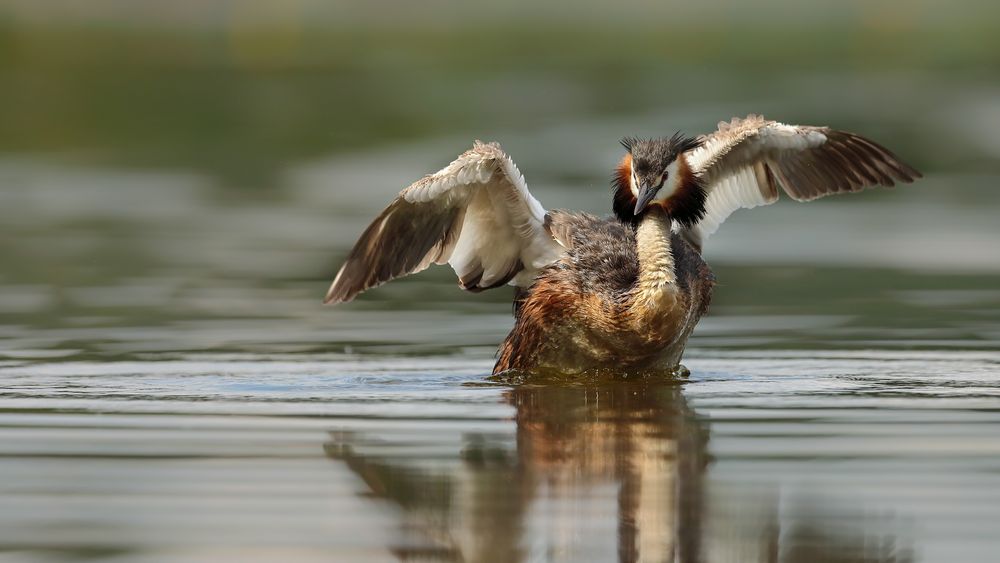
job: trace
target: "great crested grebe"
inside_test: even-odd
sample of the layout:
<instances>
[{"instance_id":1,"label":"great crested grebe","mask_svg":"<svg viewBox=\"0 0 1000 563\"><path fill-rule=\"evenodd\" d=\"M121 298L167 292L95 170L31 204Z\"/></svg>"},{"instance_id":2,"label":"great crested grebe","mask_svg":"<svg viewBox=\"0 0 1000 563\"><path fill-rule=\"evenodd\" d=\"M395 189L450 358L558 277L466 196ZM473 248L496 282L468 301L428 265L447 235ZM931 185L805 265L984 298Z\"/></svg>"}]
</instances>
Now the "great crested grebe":
<instances>
[{"instance_id":1,"label":"great crested grebe","mask_svg":"<svg viewBox=\"0 0 1000 563\"><path fill-rule=\"evenodd\" d=\"M510 283L515 286L514 327L500 347L493 372L555 370L566 374L593 370L666 371L677 369L689 335L708 307L715 278L701 256L702 244L734 210L775 203L780 189L796 201L807 201L831 194L860 191L866 187L912 181L922 175L879 144L860 136L824 127L786 125L754 115L721 123L714 133L695 138L623 139L625 154L613 175L613 217L601 218L585 213L546 211L530 193L514 162L494 143L478 142L447 167L408 186L364 231L328 290L324 303L349 302L362 291L435 264L451 264L463 289L476 292Z\"/></svg>"}]
</instances>

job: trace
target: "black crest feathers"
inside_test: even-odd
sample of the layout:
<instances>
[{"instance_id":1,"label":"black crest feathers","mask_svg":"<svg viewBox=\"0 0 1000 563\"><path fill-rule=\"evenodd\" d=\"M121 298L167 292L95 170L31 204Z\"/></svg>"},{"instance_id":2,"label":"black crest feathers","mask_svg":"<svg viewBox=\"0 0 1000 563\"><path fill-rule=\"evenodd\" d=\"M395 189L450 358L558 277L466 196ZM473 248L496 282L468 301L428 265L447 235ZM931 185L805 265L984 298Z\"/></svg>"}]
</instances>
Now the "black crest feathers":
<instances>
[{"instance_id":1,"label":"black crest feathers","mask_svg":"<svg viewBox=\"0 0 1000 563\"><path fill-rule=\"evenodd\" d=\"M632 178L634 174L643 185L657 185L666 179L665 172L670 164L677 160L682 153L698 148L703 142L700 138L688 137L678 132L667 138L645 139L628 136L620 140L621 144L628 152L619 164L612 179L614 213L623 223L636 226L639 218L634 215L636 196L632 189ZM706 194L699 180L681 158L676 172L679 178L676 191L663 205L675 220L690 226L703 218Z\"/></svg>"}]
</instances>

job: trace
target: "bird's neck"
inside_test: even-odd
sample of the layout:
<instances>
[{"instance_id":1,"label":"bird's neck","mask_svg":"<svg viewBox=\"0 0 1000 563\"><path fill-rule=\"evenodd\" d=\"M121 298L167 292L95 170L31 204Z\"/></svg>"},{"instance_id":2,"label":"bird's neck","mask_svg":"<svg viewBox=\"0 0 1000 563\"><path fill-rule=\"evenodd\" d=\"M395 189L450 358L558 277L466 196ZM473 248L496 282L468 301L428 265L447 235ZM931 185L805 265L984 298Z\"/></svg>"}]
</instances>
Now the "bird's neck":
<instances>
[{"instance_id":1,"label":"bird's neck","mask_svg":"<svg viewBox=\"0 0 1000 563\"><path fill-rule=\"evenodd\" d=\"M628 304L626 319L632 323L632 329L652 342L659 342L667 335L680 335L689 316L683 306L684 301L677 280L672 242L671 219L663 209L657 206L644 213L636 230L636 238L639 267L638 279Z\"/></svg>"},{"instance_id":2,"label":"bird's neck","mask_svg":"<svg viewBox=\"0 0 1000 563\"><path fill-rule=\"evenodd\" d=\"M649 209L642 217L636 229L636 239L639 264L639 273L637 287L639 295L655 299L665 291L671 291L676 278L671 240L672 235L671 228L672 221L665 211L657 206Z\"/></svg>"}]
</instances>

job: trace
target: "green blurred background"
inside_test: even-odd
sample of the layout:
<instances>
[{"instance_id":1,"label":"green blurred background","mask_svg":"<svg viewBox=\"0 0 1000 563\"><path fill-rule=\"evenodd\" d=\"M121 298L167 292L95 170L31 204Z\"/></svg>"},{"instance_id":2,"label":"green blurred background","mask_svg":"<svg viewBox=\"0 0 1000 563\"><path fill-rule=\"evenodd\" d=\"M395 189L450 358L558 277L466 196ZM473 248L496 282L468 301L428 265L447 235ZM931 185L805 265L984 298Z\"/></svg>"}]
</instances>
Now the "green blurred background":
<instances>
[{"instance_id":1,"label":"green blurred background","mask_svg":"<svg viewBox=\"0 0 1000 563\"><path fill-rule=\"evenodd\" d=\"M223 1L138 2L134 1L6 0L0 10L0 150L11 153L48 154L89 164L195 169L227 186L275 189L280 172L290 164L336 152L459 132L474 136L503 129L522 130L602 115L631 115L671 107L788 98L813 85L807 97L778 117L829 119L820 108L805 113L801 106L842 105L848 96L880 108L907 144L898 149L923 165L942 152L958 166L995 170L996 138L986 150L968 151L971 141L954 148L964 124L933 123L942 105L956 107L994 87L1000 60L999 8L988 2L876 1L805 3L791 1L741 2L579 2L555 4L520 1L488 3L415 2ZM976 87L963 92L948 88L957 81ZM937 130L935 135L918 135L928 127Z\"/></svg>"}]
</instances>

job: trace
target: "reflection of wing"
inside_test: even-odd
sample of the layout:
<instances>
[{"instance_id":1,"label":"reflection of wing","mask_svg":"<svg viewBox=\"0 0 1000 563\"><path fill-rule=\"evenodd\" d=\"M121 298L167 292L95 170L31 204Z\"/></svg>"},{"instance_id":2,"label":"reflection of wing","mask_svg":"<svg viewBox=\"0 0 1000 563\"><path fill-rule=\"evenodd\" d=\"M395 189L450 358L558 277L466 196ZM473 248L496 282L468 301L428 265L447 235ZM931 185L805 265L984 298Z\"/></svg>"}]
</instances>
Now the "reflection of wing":
<instances>
[{"instance_id":1,"label":"reflection of wing","mask_svg":"<svg viewBox=\"0 0 1000 563\"><path fill-rule=\"evenodd\" d=\"M464 289L474 291L488 289L511 282L519 286L529 286L538 269L560 257L563 250L544 229L545 210L530 193L518 169L497 144L477 142L472 148L439 172L425 177L402 191L363 233L334 280L325 298L325 303L337 303L351 300L362 291L402 276L423 270L432 263L452 265Z\"/></svg>"},{"instance_id":2,"label":"reflection of wing","mask_svg":"<svg viewBox=\"0 0 1000 563\"><path fill-rule=\"evenodd\" d=\"M701 138L702 146L686 153L689 165L702 180L707 192L706 211L704 218L685 232L686 237L698 247L735 210L774 203L778 197L778 186L796 201L808 201L834 193L855 192L874 185L893 186L895 181L910 182L922 175L879 144L857 135L824 127L786 125L752 115L744 119L734 118L731 123L721 122L716 132Z\"/></svg>"}]
</instances>

